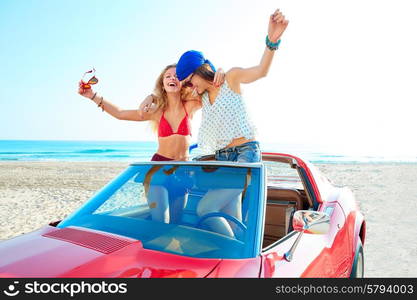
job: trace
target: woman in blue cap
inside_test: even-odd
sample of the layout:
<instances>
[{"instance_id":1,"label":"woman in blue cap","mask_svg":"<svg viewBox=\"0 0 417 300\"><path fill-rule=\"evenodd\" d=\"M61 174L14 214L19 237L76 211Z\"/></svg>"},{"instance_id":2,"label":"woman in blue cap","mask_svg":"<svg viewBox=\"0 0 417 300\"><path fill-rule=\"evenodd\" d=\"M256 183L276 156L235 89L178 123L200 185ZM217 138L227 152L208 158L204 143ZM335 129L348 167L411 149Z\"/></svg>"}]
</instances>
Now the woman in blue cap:
<instances>
[{"instance_id":1,"label":"woman in blue cap","mask_svg":"<svg viewBox=\"0 0 417 300\"><path fill-rule=\"evenodd\" d=\"M198 139L198 146L205 153L215 153L216 160L247 162L257 162L261 160L259 144L256 140L256 131L247 111L245 104L242 98L240 84L245 83L251 83L267 75L270 66L275 52L281 42L280 38L287 27L288 22L280 11L276 10L269 18L268 34L266 38L266 46L259 65L249 68L233 68L226 72L225 81L219 88L212 84L216 70L212 63L204 57L201 52L193 50L185 52L178 61L176 71L178 79L182 81L184 86L192 87L194 93L202 96L202 119Z\"/></svg>"},{"instance_id":2,"label":"woman in blue cap","mask_svg":"<svg viewBox=\"0 0 417 300\"><path fill-rule=\"evenodd\" d=\"M280 44L280 38L287 27L288 22L278 9L269 18L268 34L266 38L266 46L259 65L249 68L233 68L226 73L225 80L221 87L216 87L213 83L215 68L209 60L205 59L202 53L194 50L185 52L178 61L176 71L178 79L183 82L183 86L188 86L192 88L194 93L202 95L202 119L198 139L199 148L208 153L215 153L216 160L244 162L258 162L262 159L259 144L256 140L255 128L249 117L245 104L242 98L240 86L243 83L251 83L267 75L270 66L275 52ZM242 221L241 202L243 189L224 189L222 190L209 190L201 200L197 208L197 214L201 217L210 213L221 211ZM213 231L231 237L236 237L236 233L224 218L209 218L205 222Z\"/></svg>"}]
</instances>

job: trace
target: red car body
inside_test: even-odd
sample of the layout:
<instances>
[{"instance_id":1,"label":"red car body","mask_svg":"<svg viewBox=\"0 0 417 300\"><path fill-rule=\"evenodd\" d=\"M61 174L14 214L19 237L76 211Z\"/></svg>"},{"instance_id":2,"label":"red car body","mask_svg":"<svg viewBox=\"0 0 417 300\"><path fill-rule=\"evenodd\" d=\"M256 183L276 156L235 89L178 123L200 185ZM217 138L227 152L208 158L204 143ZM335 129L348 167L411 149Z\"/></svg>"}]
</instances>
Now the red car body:
<instances>
[{"instance_id":1,"label":"red car body","mask_svg":"<svg viewBox=\"0 0 417 300\"><path fill-rule=\"evenodd\" d=\"M264 160L277 160L287 162L295 166L301 175L309 199L314 199L314 205L310 209L319 212L331 212L329 231L325 234L304 234L300 239L291 260L287 260L285 255L294 244L299 232L291 231L278 241L264 247L254 257L238 259L216 258L198 258L148 249L144 248L140 240L103 231L74 226L59 228L53 223L38 230L0 243L0 277L133 277L137 278L160 277L311 277L351 277L359 249L365 242L365 221L357 206L352 192L346 187L341 188L335 186L311 164L289 154L263 153ZM266 182L263 190L268 188ZM262 229L264 224L258 224Z\"/></svg>"}]
</instances>

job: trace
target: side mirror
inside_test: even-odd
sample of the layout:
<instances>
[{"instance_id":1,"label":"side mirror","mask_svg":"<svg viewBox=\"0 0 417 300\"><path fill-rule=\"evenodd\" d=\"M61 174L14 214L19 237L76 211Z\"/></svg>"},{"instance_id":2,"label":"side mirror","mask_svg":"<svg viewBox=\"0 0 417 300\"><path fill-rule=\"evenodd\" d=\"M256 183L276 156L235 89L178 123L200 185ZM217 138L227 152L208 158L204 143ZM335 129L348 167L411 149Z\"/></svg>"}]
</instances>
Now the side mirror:
<instances>
[{"instance_id":1,"label":"side mirror","mask_svg":"<svg viewBox=\"0 0 417 300\"><path fill-rule=\"evenodd\" d=\"M294 213L293 220L293 227L295 231L302 232L310 234L325 234L329 232L330 226L330 217L326 214L322 212L311 211L307 210L299 210Z\"/></svg>"},{"instance_id":2,"label":"side mirror","mask_svg":"<svg viewBox=\"0 0 417 300\"><path fill-rule=\"evenodd\" d=\"M293 220L293 225L294 231L300 232L296 240L292 246L289 251L284 254L284 258L289 262L292 260L294 252L301 238L304 233L311 234L325 234L329 232L330 226L330 216L322 212L313 211L305 210L299 210L294 213Z\"/></svg>"}]
</instances>

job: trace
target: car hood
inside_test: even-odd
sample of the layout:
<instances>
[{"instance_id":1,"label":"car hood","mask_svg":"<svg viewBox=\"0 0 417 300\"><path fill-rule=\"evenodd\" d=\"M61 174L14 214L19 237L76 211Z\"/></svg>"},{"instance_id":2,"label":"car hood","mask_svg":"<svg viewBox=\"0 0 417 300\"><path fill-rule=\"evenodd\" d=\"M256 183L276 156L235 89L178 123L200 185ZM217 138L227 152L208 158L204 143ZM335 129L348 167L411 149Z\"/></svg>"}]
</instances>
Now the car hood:
<instances>
[{"instance_id":1,"label":"car hood","mask_svg":"<svg viewBox=\"0 0 417 300\"><path fill-rule=\"evenodd\" d=\"M143 249L141 241L102 232L88 230L81 228L67 228L59 229L51 226L47 226L36 231L0 243L0 277L147 277L206 277L218 264L221 259L206 259L186 257L152 250Z\"/></svg>"}]
</instances>

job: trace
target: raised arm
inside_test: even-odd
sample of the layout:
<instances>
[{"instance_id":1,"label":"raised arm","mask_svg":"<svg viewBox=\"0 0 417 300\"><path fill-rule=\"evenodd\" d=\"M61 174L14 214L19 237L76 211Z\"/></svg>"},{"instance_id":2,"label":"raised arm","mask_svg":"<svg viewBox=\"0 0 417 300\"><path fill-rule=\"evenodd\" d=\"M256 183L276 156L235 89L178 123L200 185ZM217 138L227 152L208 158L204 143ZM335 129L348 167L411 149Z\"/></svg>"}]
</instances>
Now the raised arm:
<instances>
[{"instance_id":1,"label":"raised arm","mask_svg":"<svg viewBox=\"0 0 417 300\"><path fill-rule=\"evenodd\" d=\"M263 55L259 64L253 67L247 68L233 68L226 73L226 78L232 85L237 86L241 83L250 83L255 81L267 75L276 49L277 47L271 47L266 46ZM272 44L277 44L286 28L289 22L282 13L278 9L269 17L268 33L267 37Z\"/></svg>"},{"instance_id":2,"label":"raised arm","mask_svg":"<svg viewBox=\"0 0 417 300\"><path fill-rule=\"evenodd\" d=\"M190 116L192 118L195 112L202 107L201 96L199 95L193 95L189 88L185 88L187 89L182 92L181 98L182 97L181 99L184 103L187 112ZM157 110L157 106L152 96L148 96L140 105L139 110L144 114L151 114L149 115L155 114Z\"/></svg>"},{"instance_id":3,"label":"raised arm","mask_svg":"<svg viewBox=\"0 0 417 300\"><path fill-rule=\"evenodd\" d=\"M140 121L144 121L151 120L153 116L153 112L147 112L143 110L139 109L127 110L120 109L120 108L104 98L104 97L99 95L91 89L83 89L80 84L78 93L83 96L91 100L96 103L98 107L112 116L120 120ZM151 97L150 95L146 98Z\"/></svg>"}]
</instances>

